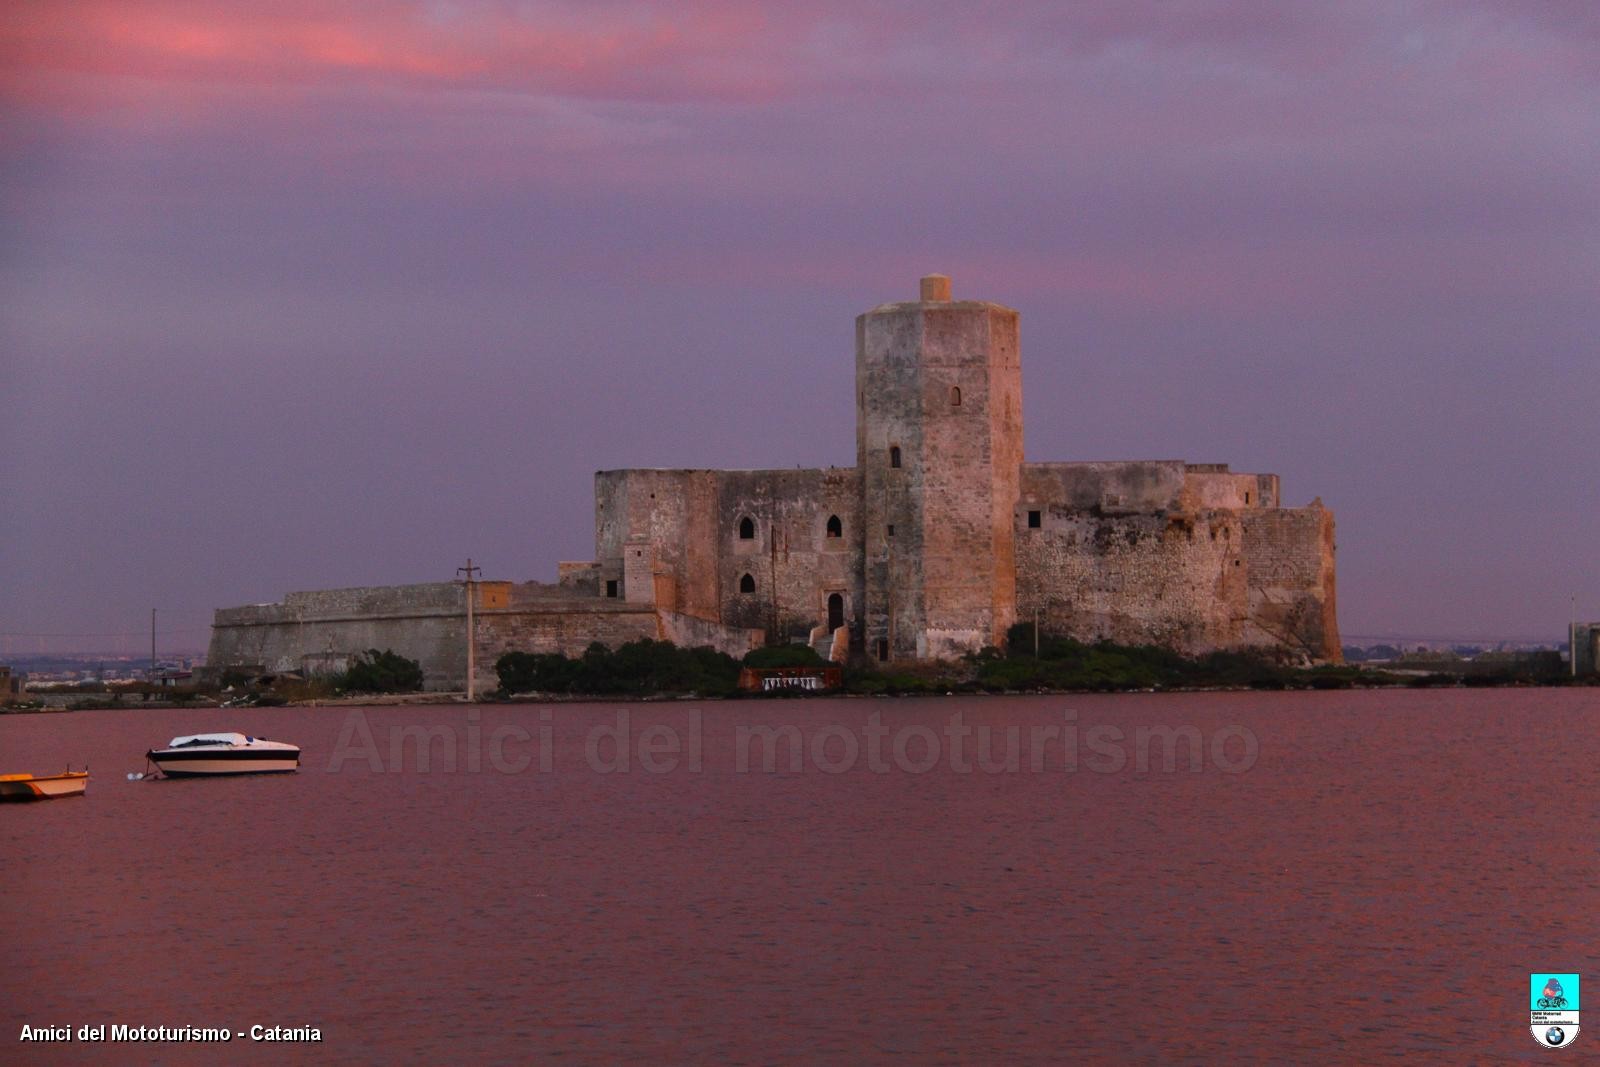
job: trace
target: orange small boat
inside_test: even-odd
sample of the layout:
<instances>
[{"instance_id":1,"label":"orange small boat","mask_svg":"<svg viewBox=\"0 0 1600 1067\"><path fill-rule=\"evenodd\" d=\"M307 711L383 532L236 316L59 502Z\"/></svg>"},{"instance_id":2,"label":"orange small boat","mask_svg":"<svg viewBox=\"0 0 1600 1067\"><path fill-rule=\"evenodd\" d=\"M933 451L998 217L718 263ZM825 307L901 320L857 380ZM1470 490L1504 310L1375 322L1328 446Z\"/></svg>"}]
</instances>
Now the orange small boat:
<instances>
[{"instance_id":1,"label":"orange small boat","mask_svg":"<svg viewBox=\"0 0 1600 1067\"><path fill-rule=\"evenodd\" d=\"M88 771L74 772L69 770L60 774L40 776L25 774L0 775L0 801L51 799L85 794L89 775Z\"/></svg>"}]
</instances>

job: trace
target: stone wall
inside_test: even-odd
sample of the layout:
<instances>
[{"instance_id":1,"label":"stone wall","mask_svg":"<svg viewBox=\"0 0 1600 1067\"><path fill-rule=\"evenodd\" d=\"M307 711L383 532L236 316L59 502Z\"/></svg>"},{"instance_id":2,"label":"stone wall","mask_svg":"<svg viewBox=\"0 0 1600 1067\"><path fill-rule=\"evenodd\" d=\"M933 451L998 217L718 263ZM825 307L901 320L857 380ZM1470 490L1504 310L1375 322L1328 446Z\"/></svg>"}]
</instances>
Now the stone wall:
<instances>
[{"instance_id":1,"label":"stone wall","mask_svg":"<svg viewBox=\"0 0 1600 1067\"><path fill-rule=\"evenodd\" d=\"M1190 471L1184 463L1160 461L1139 463L1029 464L1023 466L1021 497L1015 515L1018 550L1018 614L1023 621L1038 617L1042 627L1082 639L1161 644L1194 654L1219 649L1277 648L1308 659L1338 660L1339 650L1334 600L1332 518L1319 504L1303 509L1278 509L1276 476L1235 474L1212 468ZM1231 502L1239 506L1196 506L1206 502Z\"/></svg>"},{"instance_id":2,"label":"stone wall","mask_svg":"<svg viewBox=\"0 0 1600 1067\"><path fill-rule=\"evenodd\" d=\"M206 667L215 674L231 666L258 667L270 672L305 671L304 657L388 649L423 664L428 689L448 689L465 676L465 604L463 587L452 582L400 586L352 588L287 594L283 602L221 609L215 613Z\"/></svg>"},{"instance_id":3,"label":"stone wall","mask_svg":"<svg viewBox=\"0 0 1600 1067\"><path fill-rule=\"evenodd\" d=\"M840 596L845 625L858 617L862 598L861 565L860 481L852 469L798 469L720 472L717 520L718 582L722 592L719 617L730 626L762 630L778 643L806 640L811 629L828 618L828 597ZM837 520L837 536L829 535L830 520Z\"/></svg>"},{"instance_id":4,"label":"stone wall","mask_svg":"<svg viewBox=\"0 0 1600 1067\"><path fill-rule=\"evenodd\" d=\"M597 473L596 543L600 581L620 574L626 600L638 596L662 609L740 629L759 629L778 641L801 639L826 616L829 596L841 596L846 620L855 617L860 600L860 483L853 469L740 470L736 471L656 470L607 471ZM651 586L642 585L647 563Z\"/></svg>"},{"instance_id":5,"label":"stone wall","mask_svg":"<svg viewBox=\"0 0 1600 1067\"><path fill-rule=\"evenodd\" d=\"M218 610L214 622L206 669L216 675L230 667L259 668L268 672L322 673L325 666L347 662L350 655L371 649L390 650L421 663L429 691L455 691L466 687L466 621L463 588L451 582L423 585L290 593L283 602ZM643 638L669 640L688 646L708 645L739 657L760 641L758 634L624 600L572 595L557 584L485 582L478 585L474 624L477 685L483 691L498 685L493 664L504 651L551 652L575 656L596 641L612 647Z\"/></svg>"},{"instance_id":6,"label":"stone wall","mask_svg":"<svg viewBox=\"0 0 1600 1067\"><path fill-rule=\"evenodd\" d=\"M670 641L678 646L687 648L710 647L739 660L751 650L765 644L765 634L760 629L741 629L673 612L659 612L659 639Z\"/></svg>"},{"instance_id":7,"label":"stone wall","mask_svg":"<svg viewBox=\"0 0 1600 1067\"><path fill-rule=\"evenodd\" d=\"M1029 502L1040 505L1040 526L1029 527L1025 511L1018 525L1018 615L1023 620L1039 619L1042 628L1088 641L1107 639L1130 644L1157 643L1192 653L1238 645L1247 608L1245 575L1237 567L1240 535L1236 518L1222 511L1181 518L1160 510L1111 515L1035 499Z\"/></svg>"},{"instance_id":8,"label":"stone wall","mask_svg":"<svg viewBox=\"0 0 1600 1067\"><path fill-rule=\"evenodd\" d=\"M1307 508L1256 510L1241 513L1250 612L1245 640L1248 644L1278 647L1316 659L1338 662L1341 658L1337 620L1334 558L1335 538L1333 515L1317 501Z\"/></svg>"}]
</instances>

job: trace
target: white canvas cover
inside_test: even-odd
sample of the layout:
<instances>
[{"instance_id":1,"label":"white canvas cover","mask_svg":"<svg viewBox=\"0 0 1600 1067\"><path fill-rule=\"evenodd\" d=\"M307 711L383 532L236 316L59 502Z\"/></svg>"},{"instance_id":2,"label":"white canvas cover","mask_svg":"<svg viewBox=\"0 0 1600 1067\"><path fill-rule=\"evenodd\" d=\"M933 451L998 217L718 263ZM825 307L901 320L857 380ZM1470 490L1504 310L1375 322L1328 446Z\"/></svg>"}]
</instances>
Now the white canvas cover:
<instances>
[{"instance_id":1,"label":"white canvas cover","mask_svg":"<svg viewBox=\"0 0 1600 1067\"><path fill-rule=\"evenodd\" d=\"M238 733L208 733L204 734L174 737L167 747L175 748L197 743L224 745L245 745L250 742L248 736Z\"/></svg>"}]
</instances>

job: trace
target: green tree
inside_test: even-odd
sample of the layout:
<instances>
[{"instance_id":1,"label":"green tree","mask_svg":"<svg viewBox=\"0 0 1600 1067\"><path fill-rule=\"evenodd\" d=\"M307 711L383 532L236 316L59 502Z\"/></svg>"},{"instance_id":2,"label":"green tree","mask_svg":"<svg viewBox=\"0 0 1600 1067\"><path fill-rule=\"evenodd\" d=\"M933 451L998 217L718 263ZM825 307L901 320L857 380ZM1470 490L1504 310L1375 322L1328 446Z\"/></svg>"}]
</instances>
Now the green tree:
<instances>
[{"instance_id":1,"label":"green tree","mask_svg":"<svg viewBox=\"0 0 1600 1067\"><path fill-rule=\"evenodd\" d=\"M744 665L753 668L824 667L830 665L811 646L799 644L785 644L756 648L747 652L743 660Z\"/></svg>"},{"instance_id":2,"label":"green tree","mask_svg":"<svg viewBox=\"0 0 1600 1067\"><path fill-rule=\"evenodd\" d=\"M557 654L506 652L495 663L503 693L528 692L592 694L645 694L661 692L696 692L704 694L728 694L734 692L740 665L732 658L707 647L682 649L670 642L641 639L612 650L600 642L593 643L574 660Z\"/></svg>"},{"instance_id":3,"label":"green tree","mask_svg":"<svg viewBox=\"0 0 1600 1067\"><path fill-rule=\"evenodd\" d=\"M349 668L338 680L337 688L344 691L374 693L420 692L424 685L424 674L419 663L388 650L369 649L366 653L354 657Z\"/></svg>"}]
</instances>

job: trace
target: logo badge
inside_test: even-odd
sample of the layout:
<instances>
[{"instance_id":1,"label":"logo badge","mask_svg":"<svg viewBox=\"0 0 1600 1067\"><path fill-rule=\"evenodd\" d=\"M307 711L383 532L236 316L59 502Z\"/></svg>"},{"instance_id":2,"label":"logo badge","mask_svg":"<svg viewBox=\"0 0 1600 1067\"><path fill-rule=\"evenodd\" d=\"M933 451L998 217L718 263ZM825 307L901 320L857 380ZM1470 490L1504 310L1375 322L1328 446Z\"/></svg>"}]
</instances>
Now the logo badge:
<instances>
[{"instance_id":1,"label":"logo badge","mask_svg":"<svg viewBox=\"0 0 1600 1067\"><path fill-rule=\"evenodd\" d=\"M1578 1036L1580 999L1579 990L1580 977L1577 973L1536 972L1530 975L1530 1029L1536 1041L1545 1048L1561 1048L1572 1044Z\"/></svg>"}]
</instances>

